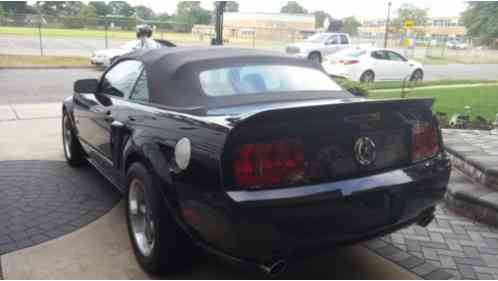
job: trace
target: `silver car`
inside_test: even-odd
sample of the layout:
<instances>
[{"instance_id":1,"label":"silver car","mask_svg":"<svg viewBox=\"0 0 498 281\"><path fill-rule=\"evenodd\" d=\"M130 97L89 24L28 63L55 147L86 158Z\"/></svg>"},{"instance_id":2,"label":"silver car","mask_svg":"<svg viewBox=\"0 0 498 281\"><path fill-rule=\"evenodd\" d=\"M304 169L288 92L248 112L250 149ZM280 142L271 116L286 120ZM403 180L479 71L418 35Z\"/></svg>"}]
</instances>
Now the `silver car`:
<instances>
[{"instance_id":1,"label":"silver car","mask_svg":"<svg viewBox=\"0 0 498 281\"><path fill-rule=\"evenodd\" d=\"M313 35L308 38L303 42L291 44L286 47L286 53L292 55L303 58L312 60L321 63L323 58L327 56L335 53L343 49L347 48L351 46L351 41L349 35L345 33L318 33Z\"/></svg>"}]
</instances>

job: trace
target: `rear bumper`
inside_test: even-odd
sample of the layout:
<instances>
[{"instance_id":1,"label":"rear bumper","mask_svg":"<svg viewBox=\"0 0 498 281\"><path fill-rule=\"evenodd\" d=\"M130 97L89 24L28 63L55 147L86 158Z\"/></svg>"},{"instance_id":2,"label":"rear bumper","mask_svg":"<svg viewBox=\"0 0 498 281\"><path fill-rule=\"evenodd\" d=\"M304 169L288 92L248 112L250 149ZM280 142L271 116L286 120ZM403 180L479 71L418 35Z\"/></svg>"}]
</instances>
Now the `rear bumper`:
<instances>
[{"instance_id":1,"label":"rear bumper","mask_svg":"<svg viewBox=\"0 0 498 281\"><path fill-rule=\"evenodd\" d=\"M106 66L110 65L110 60L108 58L100 57L91 57L90 61L91 63L92 64L98 66Z\"/></svg>"},{"instance_id":2,"label":"rear bumper","mask_svg":"<svg viewBox=\"0 0 498 281\"><path fill-rule=\"evenodd\" d=\"M230 191L220 195L210 195L209 201L205 200L181 202L182 210L194 214L197 219L192 221L190 216L185 218L199 244L218 253L231 257L235 260L246 261L256 264L263 264L295 256L308 255L339 245L352 243L386 234L415 223L423 221L432 215L435 206L443 197L447 188L451 167L447 158L442 153L439 157L405 168L365 177L324 184L268 191L245 192L241 191Z\"/></svg>"},{"instance_id":3,"label":"rear bumper","mask_svg":"<svg viewBox=\"0 0 498 281\"><path fill-rule=\"evenodd\" d=\"M362 75L357 73L360 71L357 71L351 67L346 67L334 65L332 65L326 62L326 63L322 64L323 67L326 73L331 76L336 77L344 78L355 81L359 81L360 80L359 75Z\"/></svg>"}]
</instances>

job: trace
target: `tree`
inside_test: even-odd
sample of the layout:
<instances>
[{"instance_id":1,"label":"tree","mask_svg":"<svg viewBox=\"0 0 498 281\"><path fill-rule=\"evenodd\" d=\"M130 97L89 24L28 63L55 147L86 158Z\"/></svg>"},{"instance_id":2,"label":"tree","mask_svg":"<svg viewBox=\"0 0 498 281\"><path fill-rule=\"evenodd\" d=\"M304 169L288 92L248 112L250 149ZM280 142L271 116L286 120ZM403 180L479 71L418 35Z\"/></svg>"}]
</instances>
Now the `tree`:
<instances>
[{"instance_id":1,"label":"tree","mask_svg":"<svg viewBox=\"0 0 498 281\"><path fill-rule=\"evenodd\" d=\"M92 18L96 18L97 16L97 10L94 5L88 4L90 5L83 5L83 6L80 11L79 16L80 17L89 19Z\"/></svg>"},{"instance_id":2,"label":"tree","mask_svg":"<svg viewBox=\"0 0 498 281\"><path fill-rule=\"evenodd\" d=\"M423 26L426 24L428 16L427 17L428 12L427 9L420 8L414 5L410 4L403 4L397 11L397 17L393 20L392 25L395 29L402 29L406 20L412 20L415 26Z\"/></svg>"},{"instance_id":3,"label":"tree","mask_svg":"<svg viewBox=\"0 0 498 281\"><path fill-rule=\"evenodd\" d=\"M111 10L111 14L117 16L129 17L133 15L134 15L135 11L131 5L124 1L109 1L109 6Z\"/></svg>"},{"instance_id":4,"label":"tree","mask_svg":"<svg viewBox=\"0 0 498 281\"><path fill-rule=\"evenodd\" d=\"M85 5L80 1L65 1L64 5L63 6L63 15L68 16L76 16L80 14L81 10Z\"/></svg>"},{"instance_id":5,"label":"tree","mask_svg":"<svg viewBox=\"0 0 498 281\"><path fill-rule=\"evenodd\" d=\"M40 12L45 15L57 16L58 11L59 13L62 9L64 2L60 1L37 1L35 5Z\"/></svg>"},{"instance_id":6,"label":"tree","mask_svg":"<svg viewBox=\"0 0 498 281\"><path fill-rule=\"evenodd\" d=\"M304 8L296 1L288 1L286 5L281 8L280 12L282 13L301 14L306 14L309 12Z\"/></svg>"},{"instance_id":7,"label":"tree","mask_svg":"<svg viewBox=\"0 0 498 281\"><path fill-rule=\"evenodd\" d=\"M112 8L103 1L90 1L89 4L89 6L93 6L96 10L96 14L99 16L104 16L108 15L112 13Z\"/></svg>"},{"instance_id":8,"label":"tree","mask_svg":"<svg viewBox=\"0 0 498 281\"><path fill-rule=\"evenodd\" d=\"M0 4L0 17L2 17L6 15L6 14L3 8L3 5Z\"/></svg>"},{"instance_id":9,"label":"tree","mask_svg":"<svg viewBox=\"0 0 498 281\"><path fill-rule=\"evenodd\" d=\"M26 13L27 7L28 7L27 2L28 1L1 1L0 3L0 7L1 7L5 14L17 14Z\"/></svg>"},{"instance_id":10,"label":"tree","mask_svg":"<svg viewBox=\"0 0 498 281\"><path fill-rule=\"evenodd\" d=\"M228 1L226 5L225 10L227 12L238 12L239 10L239 3L235 1Z\"/></svg>"},{"instance_id":11,"label":"tree","mask_svg":"<svg viewBox=\"0 0 498 281\"><path fill-rule=\"evenodd\" d=\"M224 10L226 12L238 12L239 10L239 6L238 2L234 1L225 1L227 2ZM214 11L215 9L216 11L217 3L221 1L214 1L213 4Z\"/></svg>"},{"instance_id":12,"label":"tree","mask_svg":"<svg viewBox=\"0 0 498 281\"><path fill-rule=\"evenodd\" d=\"M489 45L495 43L498 38L498 2L492 1L469 1L467 8L462 14L462 19L467 31L468 35L477 37L481 39L483 43Z\"/></svg>"},{"instance_id":13,"label":"tree","mask_svg":"<svg viewBox=\"0 0 498 281\"><path fill-rule=\"evenodd\" d=\"M180 1L177 5L177 9L174 18L176 22L185 24L189 30L196 24L209 24L211 20L211 12L202 8L199 1Z\"/></svg>"},{"instance_id":14,"label":"tree","mask_svg":"<svg viewBox=\"0 0 498 281\"><path fill-rule=\"evenodd\" d=\"M141 5L137 6L135 6L135 12L137 16L138 17L145 20L149 20L155 17L155 14L153 10L145 6Z\"/></svg>"},{"instance_id":15,"label":"tree","mask_svg":"<svg viewBox=\"0 0 498 281\"><path fill-rule=\"evenodd\" d=\"M349 34L350 35L358 35L358 29L361 25L361 23L353 16L349 16L351 17L347 17L342 20L343 24L341 31Z\"/></svg>"},{"instance_id":16,"label":"tree","mask_svg":"<svg viewBox=\"0 0 498 281\"><path fill-rule=\"evenodd\" d=\"M340 20L329 17L329 23L330 23L328 27L327 32L340 32L343 28L343 22Z\"/></svg>"},{"instance_id":17,"label":"tree","mask_svg":"<svg viewBox=\"0 0 498 281\"><path fill-rule=\"evenodd\" d=\"M171 17L167 12L162 12L164 13L157 14L155 18L155 20L162 21L169 21Z\"/></svg>"},{"instance_id":18,"label":"tree","mask_svg":"<svg viewBox=\"0 0 498 281\"><path fill-rule=\"evenodd\" d=\"M54 16L75 16L79 14L81 9L83 5L81 1L38 1L35 5L42 14Z\"/></svg>"},{"instance_id":19,"label":"tree","mask_svg":"<svg viewBox=\"0 0 498 281\"><path fill-rule=\"evenodd\" d=\"M327 13L321 10L320 11L316 11L314 12L315 18L315 28L323 28L321 27L328 28L323 26L326 18L330 17L331 16Z\"/></svg>"}]
</instances>

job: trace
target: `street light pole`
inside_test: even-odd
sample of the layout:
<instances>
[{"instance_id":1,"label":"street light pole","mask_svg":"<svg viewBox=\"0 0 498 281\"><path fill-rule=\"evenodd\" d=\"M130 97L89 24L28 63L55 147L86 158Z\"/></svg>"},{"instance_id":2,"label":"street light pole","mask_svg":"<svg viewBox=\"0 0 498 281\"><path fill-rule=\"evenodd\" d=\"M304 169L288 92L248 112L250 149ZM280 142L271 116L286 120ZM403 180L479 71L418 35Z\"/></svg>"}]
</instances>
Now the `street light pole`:
<instances>
[{"instance_id":1,"label":"street light pole","mask_svg":"<svg viewBox=\"0 0 498 281\"><path fill-rule=\"evenodd\" d=\"M390 14L392 2L389 2L388 5L388 10L386 23L385 28L384 44L384 48L387 48L388 35L389 31L390 18Z\"/></svg>"}]
</instances>

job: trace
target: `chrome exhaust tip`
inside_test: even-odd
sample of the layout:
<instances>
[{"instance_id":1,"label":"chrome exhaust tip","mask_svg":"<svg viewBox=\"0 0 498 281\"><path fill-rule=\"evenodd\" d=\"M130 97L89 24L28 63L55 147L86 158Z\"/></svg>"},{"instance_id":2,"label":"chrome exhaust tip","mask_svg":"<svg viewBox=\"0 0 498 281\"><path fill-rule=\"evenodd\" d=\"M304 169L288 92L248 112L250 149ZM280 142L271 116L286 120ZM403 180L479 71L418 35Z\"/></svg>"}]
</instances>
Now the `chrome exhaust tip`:
<instances>
[{"instance_id":1,"label":"chrome exhaust tip","mask_svg":"<svg viewBox=\"0 0 498 281\"><path fill-rule=\"evenodd\" d=\"M282 273L286 270L287 266L287 262L283 260L279 260L269 265L262 265L261 267L263 271L267 274L272 276L276 276Z\"/></svg>"}]
</instances>

